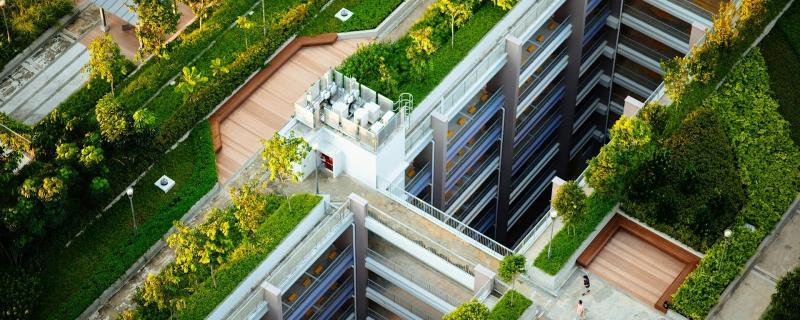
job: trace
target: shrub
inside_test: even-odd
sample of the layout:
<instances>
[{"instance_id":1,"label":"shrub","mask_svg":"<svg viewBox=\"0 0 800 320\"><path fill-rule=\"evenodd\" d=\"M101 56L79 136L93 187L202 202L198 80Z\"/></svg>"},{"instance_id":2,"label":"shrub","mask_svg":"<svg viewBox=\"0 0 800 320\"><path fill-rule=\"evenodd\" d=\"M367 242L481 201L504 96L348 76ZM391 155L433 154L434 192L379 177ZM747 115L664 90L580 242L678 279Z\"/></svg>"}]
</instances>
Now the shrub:
<instances>
[{"instance_id":1,"label":"shrub","mask_svg":"<svg viewBox=\"0 0 800 320\"><path fill-rule=\"evenodd\" d=\"M525 256L518 254L513 254L504 257L501 261L499 266L498 275L503 281L508 282L512 281L517 274L525 272L525 264L526 260Z\"/></svg>"},{"instance_id":2,"label":"shrub","mask_svg":"<svg viewBox=\"0 0 800 320\"><path fill-rule=\"evenodd\" d=\"M443 316L442 320L483 320L488 319L489 315L489 310L486 306L474 299L460 305L456 309L449 313Z\"/></svg>"},{"instance_id":3,"label":"shrub","mask_svg":"<svg viewBox=\"0 0 800 320\"><path fill-rule=\"evenodd\" d=\"M790 319L797 318L797 306L800 305L800 295L796 294L800 291L800 268L799 266L779 280L776 286L777 290L772 296L770 304L761 319L768 320Z\"/></svg>"},{"instance_id":4,"label":"shrub","mask_svg":"<svg viewBox=\"0 0 800 320\"><path fill-rule=\"evenodd\" d=\"M508 320L519 319L525 311L532 303L532 301L520 293L514 290L508 290L497 303L491 311L488 317L489 320Z\"/></svg>"},{"instance_id":5,"label":"shrub","mask_svg":"<svg viewBox=\"0 0 800 320\"><path fill-rule=\"evenodd\" d=\"M0 301L0 319L25 319L29 318L35 307L37 300L41 293L41 282L34 272L25 267L14 267L16 268L0 270L0 281L3 285L0 288L0 294L3 298Z\"/></svg>"}]
</instances>

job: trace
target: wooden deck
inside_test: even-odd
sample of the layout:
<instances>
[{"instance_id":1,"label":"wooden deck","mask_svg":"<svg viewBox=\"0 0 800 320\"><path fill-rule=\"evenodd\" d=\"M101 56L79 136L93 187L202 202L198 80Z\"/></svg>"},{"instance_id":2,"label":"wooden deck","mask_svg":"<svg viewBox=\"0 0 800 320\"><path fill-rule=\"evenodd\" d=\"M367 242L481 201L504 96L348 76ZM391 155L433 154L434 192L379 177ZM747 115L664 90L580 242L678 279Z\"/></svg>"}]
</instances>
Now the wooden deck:
<instances>
[{"instance_id":1,"label":"wooden deck","mask_svg":"<svg viewBox=\"0 0 800 320\"><path fill-rule=\"evenodd\" d=\"M661 236L620 214L616 214L606 225L578 258L577 264L610 283L659 310L665 312L664 304L678 288L691 271L695 269L700 258L677 244Z\"/></svg>"},{"instance_id":2,"label":"wooden deck","mask_svg":"<svg viewBox=\"0 0 800 320\"><path fill-rule=\"evenodd\" d=\"M680 273L686 264L663 252L654 246L624 230L619 230L598 254L587 269L591 272L611 283L621 288L650 305L655 305L663 293Z\"/></svg>"},{"instance_id":3,"label":"wooden deck","mask_svg":"<svg viewBox=\"0 0 800 320\"><path fill-rule=\"evenodd\" d=\"M283 127L293 113L293 104L313 82L319 79L325 71L340 64L346 57L352 54L366 39L339 40L332 44L302 48L287 61L267 80L220 123L221 148L217 154L217 169L220 182L224 182L234 173L253 155L261 149L261 140L268 138L275 132Z\"/></svg>"}]
</instances>

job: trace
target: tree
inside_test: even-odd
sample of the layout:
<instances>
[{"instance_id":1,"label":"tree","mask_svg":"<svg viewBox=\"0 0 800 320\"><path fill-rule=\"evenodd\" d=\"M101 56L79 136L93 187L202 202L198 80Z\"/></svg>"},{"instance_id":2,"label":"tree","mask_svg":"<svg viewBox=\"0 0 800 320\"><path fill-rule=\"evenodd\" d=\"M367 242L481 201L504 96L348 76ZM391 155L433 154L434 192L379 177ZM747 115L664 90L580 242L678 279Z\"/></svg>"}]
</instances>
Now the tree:
<instances>
[{"instance_id":1,"label":"tree","mask_svg":"<svg viewBox=\"0 0 800 320\"><path fill-rule=\"evenodd\" d=\"M255 231L262 223L267 210L267 197L257 181L251 181L238 188L231 188L230 195L233 208L233 213L237 221L237 225L242 232L248 235L252 235Z\"/></svg>"},{"instance_id":2,"label":"tree","mask_svg":"<svg viewBox=\"0 0 800 320\"><path fill-rule=\"evenodd\" d=\"M562 185L556 194L556 197L552 205L561 218L567 230L572 230L572 223L577 219L584 215L586 211L586 196L583 190L576 181L572 180Z\"/></svg>"},{"instance_id":3,"label":"tree","mask_svg":"<svg viewBox=\"0 0 800 320\"><path fill-rule=\"evenodd\" d=\"M653 139L650 125L641 119L622 116L613 126L610 131L611 140L601 150L597 156L589 161L589 166L586 173L587 182L600 193L615 196L622 193L624 187L629 185L641 166L654 157L657 147Z\"/></svg>"},{"instance_id":4,"label":"tree","mask_svg":"<svg viewBox=\"0 0 800 320\"><path fill-rule=\"evenodd\" d=\"M249 20L247 16L239 16L236 21L237 26L242 29L245 37L245 46L248 47L249 45L249 40L248 31L254 27L255 23Z\"/></svg>"},{"instance_id":5,"label":"tree","mask_svg":"<svg viewBox=\"0 0 800 320\"><path fill-rule=\"evenodd\" d=\"M225 65L223 63L221 59L217 58L213 60L212 59L211 64L212 76L216 77L220 75L226 74L230 72L229 68Z\"/></svg>"},{"instance_id":6,"label":"tree","mask_svg":"<svg viewBox=\"0 0 800 320\"><path fill-rule=\"evenodd\" d=\"M263 141L264 147L261 154L264 161L263 165L268 172L268 180L279 184L280 190L282 190L284 185L290 181L299 181L302 176L302 172L296 172L293 167L300 164L306 157L311 149L310 145L301 137L295 137L293 130L288 137L284 137L276 132L270 140ZM287 200L287 205L291 206L288 195L283 193Z\"/></svg>"},{"instance_id":7,"label":"tree","mask_svg":"<svg viewBox=\"0 0 800 320\"><path fill-rule=\"evenodd\" d=\"M205 76L194 66L190 67L183 67L182 72L182 82L176 86L176 90L186 95L193 93L197 87L201 84L208 82L209 79Z\"/></svg>"},{"instance_id":8,"label":"tree","mask_svg":"<svg viewBox=\"0 0 800 320\"><path fill-rule=\"evenodd\" d=\"M128 116L117 99L111 95L106 95L97 102L95 111L97 120L102 136L107 142L114 143L123 139L128 133L129 126L128 121Z\"/></svg>"},{"instance_id":9,"label":"tree","mask_svg":"<svg viewBox=\"0 0 800 320\"><path fill-rule=\"evenodd\" d=\"M494 4L503 9L504 10L509 10L519 1L517 0L493 0Z\"/></svg>"},{"instance_id":10,"label":"tree","mask_svg":"<svg viewBox=\"0 0 800 320\"><path fill-rule=\"evenodd\" d=\"M433 33L433 29L430 25L426 27L409 32L409 36L412 42L412 44L406 48L406 56L412 67L412 71L419 76L425 75L429 65L428 63L429 58L436 50L435 45L431 39Z\"/></svg>"},{"instance_id":11,"label":"tree","mask_svg":"<svg viewBox=\"0 0 800 320\"><path fill-rule=\"evenodd\" d=\"M140 61L144 60L147 56L164 57L163 50L166 45L167 37L176 31L179 18L178 14L174 12L167 2L159 0L133 0L134 5L129 8L138 14L138 22L136 26L136 34L141 46L135 57Z\"/></svg>"},{"instance_id":12,"label":"tree","mask_svg":"<svg viewBox=\"0 0 800 320\"><path fill-rule=\"evenodd\" d=\"M451 19L451 47L454 46L454 35L455 27L463 25L467 20L471 17L472 13L471 7L466 4L461 2L455 2L458 0L437 0L436 5L440 12L450 17Z\"/></svg>"},{"instance_id":13,"label":"tree","mask_svg":"<svg viewBox=\"0 0 800 320\"><path fill-rule=\"evenodd\" d=\"M800 277L800 268L799 266L779 280L776 286L776 292L772 295L770 304L762 318L764 320L798 319L798 314L796 309L800 302Z\"/></svg>"},{"instance_id":14,"label":"tree","mask_svg":"<svg viewBox=\"0 0 800 320\"><path fill-rule=\"evenodd\" d=\"M120 52L120 48L109 34L103 34L93 40L90 44L88 49L90 54L90 58L88 63L82 70L88 74L90 79L100 78L108 82L111 87L112 95L115 95L115 75L119 74L124 75L127 73L125 59Z\"/></svg>"},{"instance_id":15,"label":"tree","mask_svg":"<svg viewBox=\"0 0 800 320\"><path fill-rule=\"evenodd\" d=\"M92 168L98 165L104 161L104 153L102 149L93 145L89 145L81 149L81 153L79 161L82 164L87 168Z\"/></svg>"},{"instance_id":16,"label":"tree","mask_svg":"<svg viewBox=\"0 0 800 320\"><path fill-rule=\"evenodd\" d=\"M490 312L488 308L483 304L479 302L473 298L473 299L467 302L462 304L455 309L451 312L443 316L442 320L484 320L489 318Z\"/></svg>"},{"instance_id":17,"label":"tree","mask_svg":"<svg viewBox=\"0 0 800 320\"><path fill-rule=\"evenodd\" d=\"M216 6L222 1L218 0L179 0L179 2L186 4L197 17L199 20L199 25L202 30L203 21L208 15L211 9Z\"/></svg>"},{"instance_id":18,"label":"tree","mask_svg":"<svg viewBox=\"0 0 800 320\"><path fill-rule=\"evenodd\" d=\"M224 261L225 255L235 247L234 242L231 237L230 221L223 218L224 215L217 214L215 215L212 214L211 220L203 224L198 227L198 233L200 236L200 244L197 254L199 263L209 266L211 276L214 287L218 286L217 285L214 272L214 266L222 264Z\"/></svg>"},{"instance_id":19,"label":"tree","mask_svg":"<svg viewBox=\"0 0 800 320\"><path fill-rule=\"evenodd\" d=\"M501 260L500 265L498 272L498 275L503 281L512 283L512 288L514 284L516 276L520 273L526 272L526 266L525 268L526 259L524 255L518 254L513 254L506 256Z\"/></svg>"}]
</instances>

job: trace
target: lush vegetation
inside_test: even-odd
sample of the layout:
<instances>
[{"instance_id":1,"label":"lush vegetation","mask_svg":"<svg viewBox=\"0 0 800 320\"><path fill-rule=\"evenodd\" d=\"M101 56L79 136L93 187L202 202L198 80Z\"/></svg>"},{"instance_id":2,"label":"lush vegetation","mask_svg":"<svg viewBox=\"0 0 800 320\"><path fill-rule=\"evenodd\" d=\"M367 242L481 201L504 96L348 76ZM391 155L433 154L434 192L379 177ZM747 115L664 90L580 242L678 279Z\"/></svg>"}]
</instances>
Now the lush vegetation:
<instances>
[{"instance_id":1,"label":"lush vegetation","mask_svg":"<svg viewBox=\"0 0 800 320\"><path fill-rule=\"evenodd\" d=\"M362 47L354 54L346 59L339 68L341 72L356 79L385 96L394 99L401 93L411 93L417 101L422 101L502 17L510 6L503 0L496 4L483 0L438 0L428 10L420 20L416 22L407 35L396 41L375 43ZM451 11L455 7L459 7L459 12ZM506 9L500 7L501 3Z\"/></svg>"},{"instance_id":2,"label":"lush vegetation","mask_svg":"<svg viewBox=\"0 0 800 320\"><path fill-rule=\"evenodd\" d=\"M81 236L73 239L76 232L58 233L48 238L35 258L41 261L41 279L43 292L33 316L37 318L58 319L73 319L78 315L152 246L171 226L173 221L179 219L204 195L217 183L214 149L210 139L209 125L207 123L196 128L185 142L159 160L149 172L134 189L133 203L138 227L134 231L129 199L123 198L85 229ZM169 193L165 193L151 184L162 175L167 175L177 182ZM65 247L70 240L70 245Z\"/></svg>"},{"instance_id":3,"label":"lush vegetation","mask_svg":"<svg viewBox=\"0 0 800 320\"><path fill-rule=\"evenodd\" d=\"M800 145L800 96L800 90L797 90L796 84L800 70L800 6L793 4L781 18L775 27L760 45L770 76L770 85L775 97L780 104L779 111L791 124L792 136L794 143Z\"/></svg>"},{"instance_id":4,"label":"lush vegetation","mask_svg":"<svg viewBox=\"0 0 800 320\"><path fill-rule=\"evenodd\" d=\"M498 275L500 279L504 281L513 283L514 279L518 274L526 272L526 259L524 255L518 254L513 254L504 257L501 261L498 271Z\"/></svg>"},{"instance_id":5,"label":"lush vegetation","mask_svg":"<svg viewBox=\"0 0 800 320\"><path fill-rule=\"evenodd\" d=\"M719 241L709 249L697 269L692 272L673 297L672 304L676 310L693 318L703 318L718 299L720 294L739 272L747 260L752 256L761 240L769 233L800 190L800 152L791 140L788 124L777 111L778 103L772 98L765 63L757 48L732 71L720 89L705 101L704 105L717 113L724 124L737 158L738 171L746 194L745 204L737 219L737 226L748 223L756 227L754 232L742 227L734 228L734 233L729 241Z\"/></svg>"},{"instance_id":6,"label":"lush vegetation","mask_svg":"<svg viewBox=\"0 0 800 320\"><path fill-rule=\"evenodd\" d=\"M353 31L374 29L384 21L403 1L401 0L334 0L330 5L320 12L318 17L310 22L301 33L303 35L314 35L333 32L339 33ZM352 17L344 22L334 16L341 8L345 8L353 12Z\"/></svg>"},{"instance_id":7,"label":"lush vegetation","mask_svg":"<svg viewBox=\"0 0 800 320\"><path fill-rule=\"evenodd\" d=\"M586 211L586 194L583 189L579 185L577 181L571 180L572 181L567 181L560 187L556 193L556 197L552 203L553 208L561 219L568 230L572 228L576 220L582 219Z\"/></svg>"},{"instance_id":8,"label":"lush vegetation","mask_svg":"<svg viewBox=\"0 0 800 320\"><path fill-rule=\"evenodd\" d=\"M443 316L442 320L484 320L489 318L490 311L485 305L481 303L474 299L469 301L462 304L455 309L451 312Z\"/></svg>"},{"instance_id":9,"label":"lush vegetation","mask_svg":"<svg viewBox=\"0 0 800 320\"><path fill-rule=\"evenodd\" d=\"M532 303L532 301L520 293L514 290L508 290L492 309L488 317L489 320L505 320L518 319Z\"/></svg>"},{"instance_id":10,"label":"lush vegetation","mask_svg":"<svg viewBox=\"0 0 800 320\"><path fill-rule=\"evenodd\" d=\"M534 266L551 275L555 275L569 260L570 258L590 234L595 231L600 222L604 219L617 202L617 198L595 192L587 198L585 203L587 210L583 218L574 220L555 235L549 245L551 246L551 255L548 259L546 251L542 251L533 262Z\"/></svg>"},{"instance_id":11,"label":"lush vegetation","mask_svg":"<svg viewBox=\"0 0 800 320\"><path fill-rule=\"evenodd\" d=\"M25 49L42 34L49 28L55 25L60 18L72 12L72 1L66 0L8 0L4 9L7 19L6 23L0 23L0 71L4 68L8 62ZM10 35L11 43L7 42Z\"/></svg>"},{"instance_id":12,"label":"lush vegetation","mask_svg":"<svg viewBox=\"0 0 800 320\"><path fill-rule=\"evenodd\" d=\"M232 206L224 209L213 209L207 214L208 218L202 225L191 227L177 224L178 232L168 239L168 244L176 250L176 260L157 275L150 275L136 295L137 308L125 313L125 319L163 319L167 318L188 319L203 319L265 258L269 255L294 228L321 200L318 196L302 194L292 196L288 201L282 196L265 194L260 185L252 183L232 192ZM256 225L255 229L244 227Z\"/></svg>"},{"instance_id":13,"label":"lush vegetation","mask_svg":"<svg viewBox=\"0 0 800 320\"><path fill-rule=\"evenodd\" d=\"M800 291L800 267L799 267L788 273L777 282L777 290L772 296L770 304L761 319L768 320L795 319L798 317L796 305L800 304L800 295L796 294Z\"/></svg>"}]
</instances>

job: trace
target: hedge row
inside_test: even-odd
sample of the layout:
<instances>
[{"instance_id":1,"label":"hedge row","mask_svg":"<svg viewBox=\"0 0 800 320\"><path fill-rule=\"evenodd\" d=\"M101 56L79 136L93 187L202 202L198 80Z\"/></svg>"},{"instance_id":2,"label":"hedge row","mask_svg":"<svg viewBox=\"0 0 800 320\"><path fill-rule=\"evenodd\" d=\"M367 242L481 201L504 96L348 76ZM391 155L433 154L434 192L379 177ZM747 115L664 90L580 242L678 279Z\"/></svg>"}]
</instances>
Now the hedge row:
<instances>
[{"instance_id":1,"label":"hedge row","mask_svg":"<svg viewBox=\"0 0 800 320\"><path fill-rule=\"evenodd\" d=\"M520 293L514 290L508 290L497 303L491 311L488 320L506 320L519 319L525 311L532 303L532 301Z\"/></svg>"},{"instance_id":2,"label":"hedge row","mask_svg":"<svg viewBox=\"0 0 800 320\"><path fill-rule=\"evenodd\" d=\"M693 319L703 319L718 300L722 292L739 273L747 261L754 253L759 243L774 227L800 190L800 152L792 142L788 124L777 111L778 104L770 95L769 80L764 61L757 48L729 74L727 80L717 92L708 98L704 104L719 114L725 125L737 156L740 177L746 188L746 203L739 216L739 225L745 222L755 226L755 232L743 227L735 227L732 239L716 243L706 254L695 271L691 273L683 284L673 296L671 304L675 310Z\"/></svg>"},{"instance_id":3,"label":"hedge row","mask_svg":"<svg viewBox=\"0 0 800 320\"><path fill-rule=\"evenodd\" d=\"M65 249L64 244L74 236L74 232L48 238L38 255L43 262L41 275L43 292L32 318L41 319L74 319L153 245L171 226L173 221L179 219L203 196L217 183L215 154L210 137L210 126L206 123L197 127L185 142L158 161L135 189L133 201L137 222L137 232L133 230L130 203L124 197L100 217ZM169 193L165 193L151 184L162 175L168 175L177 182Z\"/></svg>"},{"instance_id":4,"label":"hedge row","mask_svg":"<svg viewBox=\"0 0 800 320\"><path fill-rule=\"evenodd\" d=\"M570 258L592 232L594 232L599 224L613 208L618 200L596 192L586 199L587 213L582 217L576 218L570 225L568 229L565 225L553 238L550 244L551 248L551 255L549 260L547 256L547 250L543 250L535 260L533 264L534 266L551 275L555 275L570 259Z\"/></svg>"},{"instance_id":5,"label":"hedge row","mask_svg":"<svg viewBox=\"0 0 800 320\"><path fill-rule=\"evenodd\" d=\"M773 29L760 45L761 51L765 59L770 77L770 86L776 98L780 104L779 111L791 125L792 137L796 144L800 145L800 106L800 92L796 86L797 78L800 73L800 5L793 5L777 23L777 28Z\"/></svg>"}]
</instances>

